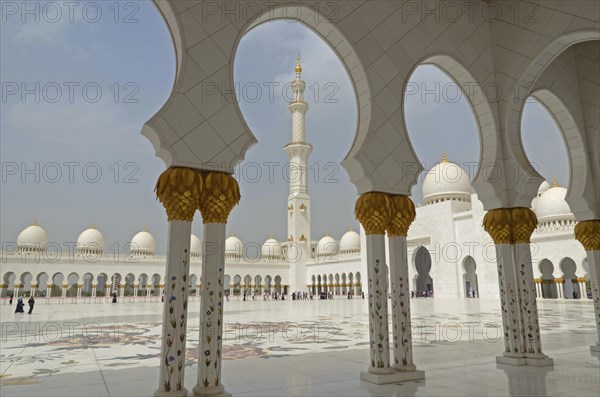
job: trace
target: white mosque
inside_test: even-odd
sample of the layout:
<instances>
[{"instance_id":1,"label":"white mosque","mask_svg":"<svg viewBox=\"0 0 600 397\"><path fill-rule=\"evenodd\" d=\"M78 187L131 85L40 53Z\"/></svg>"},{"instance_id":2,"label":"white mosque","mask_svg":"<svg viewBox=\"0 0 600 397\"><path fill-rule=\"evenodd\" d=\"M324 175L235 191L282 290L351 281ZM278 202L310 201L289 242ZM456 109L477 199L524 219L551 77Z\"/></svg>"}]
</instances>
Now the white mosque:
<instances>
[{"instance_id":1,"label":"white mosque","mask_svg":"<svg viewBox=\"0 0 600 397\"><path fill-rule=\"evenodd\" d=\"M295 291L359 296L366 291L366 233L350 230L338 239L327 235L318 240L312 240L310 217L311 203L305 165L313 148L305 139L305 121L308 105L303 98L305 83L301 78L302 69L299 59L296 68L296 79L292 84L294 99L288 107L292 115L292 140L284 148L290 159L290 188L287 211L288 228L286 241L278 241L271 236L261 246L254 243L245 243L232 234L225 242L225 291L231 296L255 293L259 296L275 293L288 295ZM15 243L3 243L0 297L24 294L76 302L80 299L101 299L116 293L122 297L140 297L159 296L164 286L166 258L156 253L154 236L144 229L132 237L128 255L108 251L103 234L93 226L80 234L75 245L68 249L50 241L44 228L34 223L19 234ZM463 297L493 299L499 299L495 244L482 227L485 210L473 191L467 173L458 165L448 160L444 154L441 161L427 172L423 185L423 205L416 207L417 215L408 232L411 290L418 296L445 298ZM531 239L533 266L538 298L586 298L590 289L585 249L574 237L575 218L565 200L567 190L554 182L552 186L546 182L541 185L531 206L538 218L538 226ZM191 294L199 294L203 247L199 237L191 235ZM251 256L246 253L259 251L261 255Z\"/></svg>"}]
</instances>

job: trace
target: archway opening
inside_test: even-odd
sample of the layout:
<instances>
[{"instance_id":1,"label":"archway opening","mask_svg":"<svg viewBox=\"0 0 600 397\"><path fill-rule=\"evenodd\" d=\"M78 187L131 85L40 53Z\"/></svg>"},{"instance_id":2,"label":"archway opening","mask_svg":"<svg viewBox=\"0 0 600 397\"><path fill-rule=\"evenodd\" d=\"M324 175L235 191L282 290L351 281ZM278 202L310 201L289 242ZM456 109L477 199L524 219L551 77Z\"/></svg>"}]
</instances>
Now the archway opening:
<instances>
[{"instance_id":1,"label":"archway opening","mask_svg":"<svg viewBox=\"0 0 600 397\"><path fill-rule=\"evenodd\" d=\"M563 281L563 297L566 299L580 299L582 294L580 288L578 279L576 275L576 264L573 259L568 257L563 259L560 263L560 268L563 273L562 277Z\"/></svg>"},{"instance_id":2,"label":"archway opening","mask_svg":"<svg viewBox=\"0 0 600 397\"><path fill-rule=\"evenodd\" d=\"M291 240L298 243L329 232L340 236L346 231L344 226L350 222L358 229L358 224L347 216L352 213L357 192L345 170L339 165L353 143L357 126L357 99L347 71L337 55L321 36L301 21L278 19L267 23L258 23L243 36L236 50L234 65L234 79L239 107L244 119L259 143L248 152L245 159L235 168L235 175L246 197L261 197L261 200L242 200L231 216L229 223L243 241L257 241L258 236L267 236L272 233L284 246ZM293 152L283 148L303 134L293 125L290 104L295 98L290 85L297 77L294 70L299 54L301 65L301 80L305 82L303 99L308 106L305 114L303 141L312 146L300 171L290 176ZM290 184L305 179L310 197L314 204L288 202L292 194ZM288 223L293 216L306 221L311 227L288 230ZM330 201L332 197L340 197L335 206L319 205ZM265 213L270 215L269 222L264 222ZM309 211L300 211L303 204Z\"/></svg>"},{"instance_id":3,"label":"archway opening","mask_svg":"<svg viewBox=\"0 0 600 397\"><path fill-rule=\"evenodd\" d=\"M462 202L461 207L469 208L471 188L469 182L474 180L477 173L481 154L481 141L478 123L470 101L460 84L447 71L453 64L455 71L465 69L449 57L442 57L429 60L417 67L410 76L405 91L405 121L408 135L413 149L424 169L412 191L411 196L417 205L438 203L443 201ZM447 167L436 172L432 170L437 163L442 163L446 160L461 168ZM445 191L430 191L424 184L426 177L429 182L426 185L440 185L445 182ZM443 194L460 185L462 196ZM461 169L466 176L466 183L461 183ZM435 172L427 177L430 170ZM441 128L440 120L444 121Z\"/></svg>"},{"instance_id":4,"label":"archway opening","mask_svg":"<svg viewBox=\"0 0 600 397\"><path fill-rule=\"evenodd\" d=\"M543 259L539 265L539 269L541 273L542 289L542 297L548 299L558 299L558 290L556 284L554 273L554 266L551 261L547 259Z\"/></svg>"},{"instance_id":5,"label":"archway opening","mask_svg":"<svg viewBox=\"0 0 600 397\"><path fill-rule=\"evenodd\" d=\"M434 291L433 280L430 274L432 264L430 252L425 247L421 246L417 250L415 254L414 264L416 273L414 280L415 297L433 297Z\"/></svg>"},{"instance_id":6,"label":"archway opening","mask_svg":"<svg viewBox=\"0 0 600 397\"><path fill-rule=\"evenodd\" d=\"M474 298L479 297L479 290L476 271L476 263L473 257L467 256L463 263L464 272L463 276L464 282L464 293L467 298Z\"/></svg>"}]
</instances>

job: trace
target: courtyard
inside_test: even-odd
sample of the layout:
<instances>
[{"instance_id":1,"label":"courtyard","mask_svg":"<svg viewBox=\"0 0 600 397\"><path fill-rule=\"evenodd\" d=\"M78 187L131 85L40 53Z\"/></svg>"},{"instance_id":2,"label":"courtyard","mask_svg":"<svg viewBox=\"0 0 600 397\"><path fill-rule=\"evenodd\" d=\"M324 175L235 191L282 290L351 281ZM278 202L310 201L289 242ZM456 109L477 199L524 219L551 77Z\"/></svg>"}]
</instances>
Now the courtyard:
<instances>
[{"instance_id":1,"label":"courtyard","mask_svg":"<svg viewBox=\"0 0 600 397\"><path fill-rule=\"evenodd\" d=\"M560 395L595 396L600 386L599 358L591 354L589 348L596 336L591 301L574 302L539 300L538 305L544 352L554 359L555 366L547 368L505 366L496 362L494 357L503 351L503 337L499 334L501 322L499 301L476 299L411 299L413 311L413 336L415 364L426 373L426 379L395 384L375 385L360 380L359 373L369 365L367 300L237 301L226 302L223 338L223 385L235 396L371 396L414 395L423 396L450 395ZM2 345L0 363L2 396L149 396L156 390L159 367L162 306L160 302L132 303L46 304L40 300L32 315L13 313L14 307L4 303L0 308L2 319ZM196 382L199 310L199 302L191 302L187 334L187 372L184 385L190 391Z\"/></svg>"}]
</instances>

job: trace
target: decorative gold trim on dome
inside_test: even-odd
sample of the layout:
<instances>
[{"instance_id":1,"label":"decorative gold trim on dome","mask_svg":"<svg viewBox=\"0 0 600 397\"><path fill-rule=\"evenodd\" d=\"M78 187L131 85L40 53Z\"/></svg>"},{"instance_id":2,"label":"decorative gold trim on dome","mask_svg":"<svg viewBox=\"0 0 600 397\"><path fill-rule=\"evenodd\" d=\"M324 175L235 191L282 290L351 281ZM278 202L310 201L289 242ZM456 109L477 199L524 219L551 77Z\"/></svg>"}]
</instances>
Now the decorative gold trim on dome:
<instances>
[{"instance_id":1,"label":"decorative gold trim on dome","mask_svg":"<svg viewBox=\"0 0 600 397\"><path fill-rule=\"evenodd\" d=\"M381 192L369 192L361 195L357 200L355 206L355 216L363 226L367 235L385 234L385 232L392 214L392 203L389 195Z\"/></svg>"}]
</instances>

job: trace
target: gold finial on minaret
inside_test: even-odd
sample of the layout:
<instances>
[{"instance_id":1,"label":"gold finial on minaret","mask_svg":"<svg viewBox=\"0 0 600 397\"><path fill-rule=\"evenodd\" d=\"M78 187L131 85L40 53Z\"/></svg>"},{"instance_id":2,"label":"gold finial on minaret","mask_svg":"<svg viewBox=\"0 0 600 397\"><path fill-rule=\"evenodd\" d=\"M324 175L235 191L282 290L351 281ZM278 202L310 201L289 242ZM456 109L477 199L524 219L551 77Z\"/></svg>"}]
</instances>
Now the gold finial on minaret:
<instances>
[{"instance_id":1,"label":"gold finial on minaret","mask_svg":"<svg viewBox=\"0 0 600 397\"><path fill-rule=\"evenodd\" d=\"M37 220L35 217L32 225L33 226L37 226Z\"/></svg>"},{"instance_id":2,"label":"gold finial on minaret","mask_svg":"<svg viewBox=\"0 0 600 397\"><path fill-rule=\"evenodd\" d=\"M302 71L302 68L300 62L300 55L298 52L297 59L297 63L295 68L295 72L296 72L298 78L299 78Z\"/></svg>"},{"instance_id":3,"label":"gold finial on minaret","mask_svg":"<svg viewBox=\"0 0 600 397\"><path fill-rule=\"evenodd\" d=\"M273 239L273 233L270 233L269 238L269 239Z\"/></svg>"},{"instance_id":4,"label":"gold finial on minaret","mask_svg":"<svg viewBox=\"0 0 600 397\"><path fill-rule=\"evenodd\" d=\"M446 153L447 152L443 152L442 154L442 158L441 163L449 162L447 160Z\"/></svg>"},{"instance_id":5,"label":"gold finial on minaret","mask_svg":"<svg viewBox=\"0 0 600 397\"><path fill-rule=\"evenodd\" d=\"M554 188L558 187L557 180L557 179L555 176L553 179L553 186Z\"/></svg>"}]
</instances>

